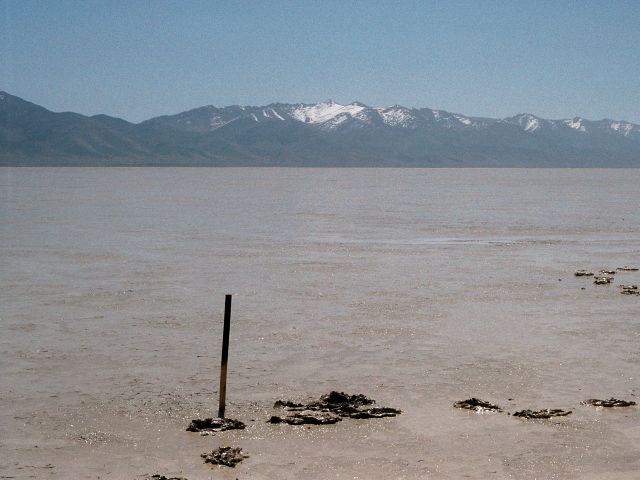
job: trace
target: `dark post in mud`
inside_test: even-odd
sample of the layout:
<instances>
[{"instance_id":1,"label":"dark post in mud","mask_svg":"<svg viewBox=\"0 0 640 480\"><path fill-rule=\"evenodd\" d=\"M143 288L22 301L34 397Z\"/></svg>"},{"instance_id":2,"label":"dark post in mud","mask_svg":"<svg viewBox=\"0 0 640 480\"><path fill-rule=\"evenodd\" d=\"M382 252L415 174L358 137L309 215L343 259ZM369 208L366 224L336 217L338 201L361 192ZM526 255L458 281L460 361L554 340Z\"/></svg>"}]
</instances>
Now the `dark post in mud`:
<instances>
[{"instance_id":1,"label":"dark post in mud","mask_svg":"<svg viewBox=\"0 0 640 480\"><path fill-rule=\"evenodd\" d=\"M225 412L227 366L228 359L229 339L231 305L232 295L228 294L225 297L225 304L224 321L223 336L222 353L220 375L219 400L218 418L224 418Z\"/></svg>"}]
</instances>

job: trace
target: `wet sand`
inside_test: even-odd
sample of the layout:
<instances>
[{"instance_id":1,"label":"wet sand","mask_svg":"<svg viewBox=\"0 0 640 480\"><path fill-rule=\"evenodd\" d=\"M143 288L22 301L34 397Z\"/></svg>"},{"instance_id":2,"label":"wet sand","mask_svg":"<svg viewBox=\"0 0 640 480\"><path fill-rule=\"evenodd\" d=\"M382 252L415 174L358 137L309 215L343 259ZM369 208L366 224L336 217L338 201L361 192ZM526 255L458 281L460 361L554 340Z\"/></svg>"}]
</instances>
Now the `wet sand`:
<instances>
[{"instance_id":1,"label":"wet sand","mask_svg":"<svg viewBox=\"0 0 640 480\"><path fill-rule=\"evenodd\" d=\"M620 295L617 284L640 284L639 272L618 272L611 286L572 276L578 268L598 269L640 264L640 170L148 169L18 169L0 168L0 329L0 478L134 478L157 473L197 479L356 478L636 479L640 470L640 413L638 407L605 410L579 404L589 398L639 399L640 296ZM366 395L404 412L394 419L346 420L333 425L311 427L267 424L275 399L309 400L334 389ZM224 293L234 293L226 415L242 420L248 428L205 437L184 431L191 419L216 414ZM475 396L498 404L507 410L560 408L574 411L570 416L536 421L453 409L453 402ZM199 455L223 445L240 446L250 457L233 469L205 465Z\"/></svg>"}]
</instances>

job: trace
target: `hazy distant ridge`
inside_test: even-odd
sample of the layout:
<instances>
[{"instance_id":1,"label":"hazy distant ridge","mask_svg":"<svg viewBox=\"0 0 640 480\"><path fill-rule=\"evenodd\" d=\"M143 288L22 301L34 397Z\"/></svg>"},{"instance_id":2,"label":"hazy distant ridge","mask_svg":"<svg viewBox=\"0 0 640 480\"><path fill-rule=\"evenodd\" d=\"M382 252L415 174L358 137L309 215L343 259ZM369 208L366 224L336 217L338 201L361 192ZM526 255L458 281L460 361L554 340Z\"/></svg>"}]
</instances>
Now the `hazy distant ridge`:
<instances>
[{"instance_id":1,"label":"hazy distant ridge","mask_svg":"<svg viewBox=\"0 0 640 480\"><path fill-rule=\"evenodd\" d=\"M69 112L57 113L0 91L0 165L195 165L334 166L451 166L640 167L640 126L624 121L605 119L592 122L580 117L556 120L543 119L531 114L522 114L502 119L472 117L440 110L409 108L397 105L383 108L370 107L358 102L343 105L330 101L314 104L274 104L258 107L235 106L223 107L205 106L173 115L156 117L137 124L104 115L89 117Z\"/></svg>"}]
</instances>

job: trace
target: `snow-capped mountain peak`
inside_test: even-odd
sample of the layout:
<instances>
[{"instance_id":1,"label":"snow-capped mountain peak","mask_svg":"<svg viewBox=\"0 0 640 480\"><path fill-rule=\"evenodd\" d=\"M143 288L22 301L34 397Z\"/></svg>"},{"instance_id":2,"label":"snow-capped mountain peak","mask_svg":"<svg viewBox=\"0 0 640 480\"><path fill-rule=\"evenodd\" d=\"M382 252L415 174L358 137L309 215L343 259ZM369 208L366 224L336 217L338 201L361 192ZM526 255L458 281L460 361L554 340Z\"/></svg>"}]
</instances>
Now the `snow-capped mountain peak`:
<instances>
[{"instance_id":1,"label":"snow-capped mountain peak","mask_svg":"<svg viewBox=\"0 0 640 480\"><path fill-rule=\"evenodd\" d=\"M382 119L384 124L391 127L411 128L414 124L416 119L412 114L410 109L397 105L391 106L393 107L379 108L375 109Z\"/></svg>"},{"instance_id":2,"label":"snow-capped mountain peak","mask_svg":"<svg viewBox=\"0 0 640 480\"><path fill-rule=\"evenodd\" d=\"M300 103L296 104L274 103L264 106L246 106L234 105L226 107L217 107L210 105L151 121L171 124L180 129L196 132L214 131L224 128L244 128L240 125L255 124L271 125L275 122L285 125L297 123L329 132L381 128L419 131L433 129L461 130L460 131L501 129L508 125L511 129L516 128L529 135L541 136L592 135L612 135L636 140L640 138L640 126L625 121L607 119L592 121L579 117L555 120L545 119L530 113L524 113L501 119L475 117L443 110L426 108L408 108L398 104L385 107L370 107L358 100L348 104L339 103L333 100L327 100L322 102L310 104Z\"/></svg>"},{"instance_id":3,"label":"snow-capped mountain peak","mask_svg":"<svg viewBox=\"0 0 640 480\"><path fill-rule=\"evenodd\" d=\"M580 117L575 117L572 119L567 119L562 122L570 128L581 132L585 132L586 128L584 124L584 120Z\"/></svg>"},{"instance_id":4,"label":"snow-capped mountain peak","mask_svg":"<svg viewBox=\"0 0 640 480\"><path fill-rule=\"evenodd\" d=\"M637 126L628 122L624 121L610 121L609 128L624 135L624 136L628 136L632 132L638 132Z\"/></svg>"},{"instance_id":5,"label":"snow-capped mountain peak","mask_svg":"<svg viewBox=\"0 0 640 480\"><path fill-rule=\"evenodd\" d=\"M322 124L334 119L340 115L345 115L353 116L363 111L366 107L356 103L348 105L342 105L331 100L317 104L304 104L294 107L289 114L295 119L304 123L315 124Z\"/></svg>"},{"instance_id":6,"label":"snow-capped mountain peak","mask_svg":"<svg viewBox=\"0 0 640 480\"><path fill-rule=\"evenodd\" d=\"M525 131L529 132L533 132L541 128L542 124L544 121L532 114L527 113L523 113L506 120L510 122L518 125Z\"/></svg>"}]
</instances>

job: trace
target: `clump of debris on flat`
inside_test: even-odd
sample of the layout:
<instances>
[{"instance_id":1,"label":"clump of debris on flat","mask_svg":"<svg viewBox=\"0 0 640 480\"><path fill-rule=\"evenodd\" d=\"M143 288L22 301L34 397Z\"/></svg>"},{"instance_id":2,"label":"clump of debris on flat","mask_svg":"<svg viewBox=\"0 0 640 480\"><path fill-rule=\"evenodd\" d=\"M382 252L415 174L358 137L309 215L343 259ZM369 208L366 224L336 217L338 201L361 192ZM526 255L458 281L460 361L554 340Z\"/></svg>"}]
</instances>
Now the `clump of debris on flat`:
<instances>
[{"instance_id":1,"label":"clump of debris on flat","mask_svg":"<svg viewBox=\"0 0 640 480\"><path fill-rule=\"evenodd\" d=\"M462 409L466 409L482 413L483 412L501 412L503 411L499 406L486 401L484 401L474 397L466 400L460 401L454 403L454 407Z\"/></svg>"},{"instance_id":2,"label":"clump of debris on flat","mask_svg":"<svg viewBox=\"0 0 640 480\"><path fill-rule=\"evenodd\" d=\"M548 419L552 417L566 416L572 413L572 411L567 411L559 409L546 409L535 411L526 409L528 410L524 410L518 411L513 414L514 417L520 417L528 419Z\"/></svg>"},{"instance_id":3,"label":"clump of debris on flat","mask_svg":"<svg viewBox=\"0 0 640 480\"><path fill-rule=\"evenodd\" d=\"M203 435L207 435L227 430L236 429L243 429L246 427L244 423L238 420L223 418L208 418L204 419L193 419L186 430L192 432L199 432Z\"/></svg>"},{"instance_id":4,"label":"clump of debris on flat","mask_svg":"<svg viewBox=\"0 0 640 480\"><path fill-rule=\"evenodd\" d=\"M574 275L578 277L584 276L591 277L589 276L594 276L594 273L583 269L582 269L575 272Z\"/></svg>"},{"instance_id":5,"label":"clump of debris on flat","mask_svg":"<svg viewBox=\"0 0 640 480\"><path fill-rule=\"evenodd\" d=\"M594 277L594 281L593 283L597 285L606 285L610 284L613 280L613 277L609 276L596 276Z\"/></svg>"},{"instance_id":6,"label":"clump of debris on flat","mask_svg":"<svg viewBox=\"0 0 640 480\"><path fill-rule=\"evenodd\" d=\"M620 293L622 294L629 295L640 295L640 290L639 290L637 285L619 285L620 289L621 289Z\"/></svg>"},{"instance_id":7,"label":"clump of debris on flat","mask_svg":"<svg viewBox=\"0 0 640 480\"><path fill-rule=\"evenodd\" d=\"M402 413L401 410L389 407L373 407L366 409L357 411L350 414L349 415L350 418L358 419L379 418L390 417L394 417L399 414Z\"/></svg>"},{"instance_id":8,"label":"clump of debris on flat","mask_svg":"<svg viewBox=\"0 0 640 480\"><path fill-rule=\"evenodd\" d=\"M155 474L147 478L150 480L188 480L184 477L167 477L163 475Z\"/></svg>"},{"instance_id":9,"label":"clump of debris on flat","mask_svg":"<svg viewBox=\"0 0 640 480\"><path fill-rule=\"evenodd\" d=\"M625 267L617 267L615 270L606 268L600 270L595 274L591 271L585 269L581 269L574 272L575 277L593 277L593 283L596 285L608 285L612 283L614 279L614 275L618 272L638 272L640 269L636 267L623 266ZM621 290L620 293L626 295L636 295L640 296L640 291L637 285L619 285ZM583 286L581 290L586 290Z\"/></svg>"},{"instance_id":10,"label":"clump of debris on flat","mask_svg":"<svg viewBox=\"0 0 640 480\"><path fill-rule=\"evenodd\" d=\"M596 399L588 399L581 403L588 405L599 407L611 408L616 407L627 407L636 405L636 401L629 401L618 399L612 397L612 398L606 400Z\"/></svg>"},{"instance_id":11,"label":"clump of debris on flat","mask_svg":"<svg viewBox=\"0 0 640 480\"><path fill-rule=\"evenodd\" d=\"M284 416L272 416L268 422L273 424L284 423L292 425L312 424L319 425L336 423L344 418L364 419L373 418L393 417L401 413L401 410L388 407L373 407L375 401L362 394L349 395L343 392L333 391L326 395L322 395L320 399L304 404L283 400L275 401L274 408L281 408L290 413Z\"/></svg>"},{"instance_id":12,"label":"clump of debris on flat","mask_svg":"<svg viewBox=\"0 0 640 480\"><path fill-rule=\"evenodd\" d=\"M269 423L275 424L284 423L291 425L301 425L305 424L316 425L320 425L333 424L343 420L341 416L328 412L319 412L305 411L298 413L294 413L283 417L273 416L270 418Z\"/></svg>"},{"instance_id":13,"label":"clump of debris on flat","mask_svg":"<svg viewBox=\"0 0 640 480\"><path fill-rule=\"evenodd\" d=\"M221 465L233 468L249 456L242 453L242 448L236 447L237 448L227 447L219 447L218 449L214 450L210 453L204 453L200 455L204 460L205 463L210 463L216 465Z\"/></svg>"}]
</instances>

